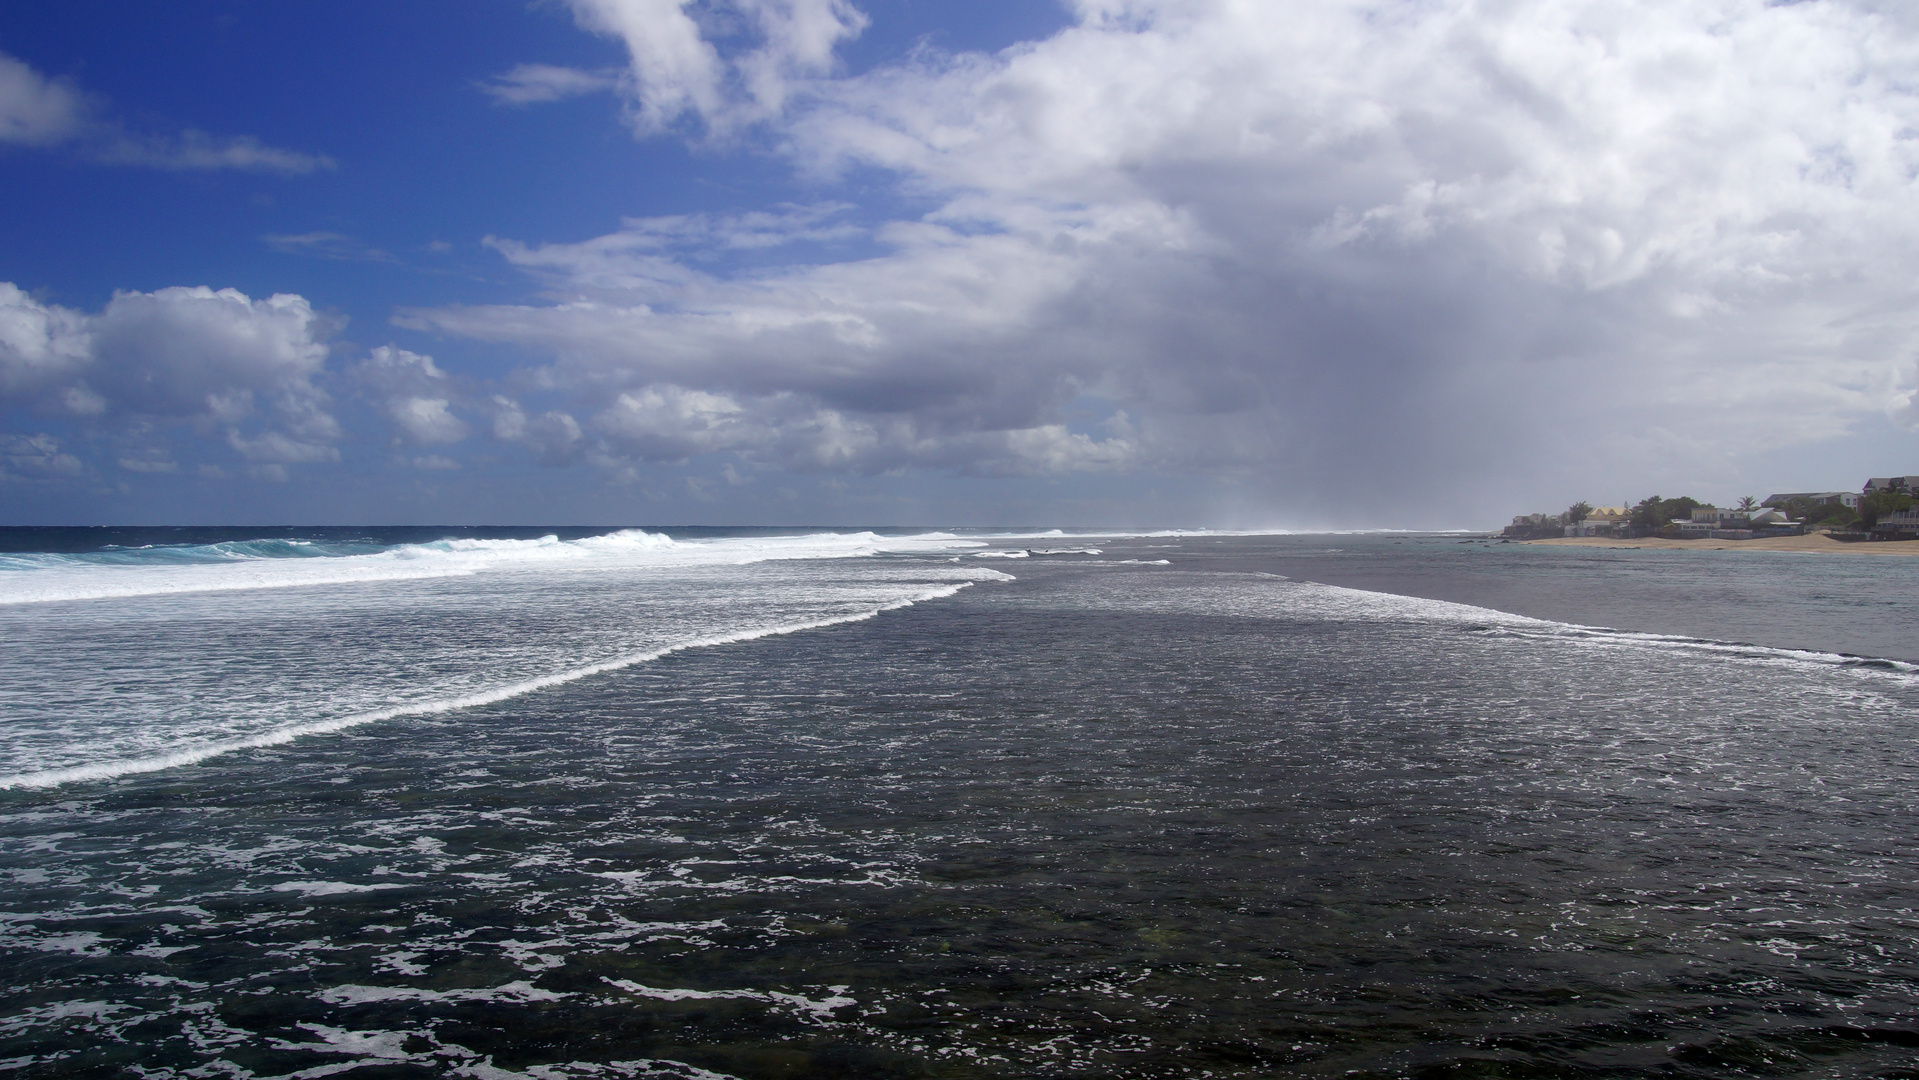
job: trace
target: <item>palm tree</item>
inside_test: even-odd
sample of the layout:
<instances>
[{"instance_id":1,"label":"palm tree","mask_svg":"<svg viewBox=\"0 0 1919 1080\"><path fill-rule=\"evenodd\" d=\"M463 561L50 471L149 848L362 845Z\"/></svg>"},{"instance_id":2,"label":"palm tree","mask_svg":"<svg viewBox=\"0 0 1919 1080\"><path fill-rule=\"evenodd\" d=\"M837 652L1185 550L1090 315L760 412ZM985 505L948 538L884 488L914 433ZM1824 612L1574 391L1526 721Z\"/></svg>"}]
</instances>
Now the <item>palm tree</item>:
<instances>
[{"instance_id":1,"label":"palm tree","mask_svg":"<svg viewBox=\"0 0 1919 1080\"><path fill-rule=\"evenodd\" d=\"M1749 512L1755 510L1758 505L1756 499L1752 496L1748 495L1741 498L1737 507L1740 511Z\"/></svg>"}]
</instances>

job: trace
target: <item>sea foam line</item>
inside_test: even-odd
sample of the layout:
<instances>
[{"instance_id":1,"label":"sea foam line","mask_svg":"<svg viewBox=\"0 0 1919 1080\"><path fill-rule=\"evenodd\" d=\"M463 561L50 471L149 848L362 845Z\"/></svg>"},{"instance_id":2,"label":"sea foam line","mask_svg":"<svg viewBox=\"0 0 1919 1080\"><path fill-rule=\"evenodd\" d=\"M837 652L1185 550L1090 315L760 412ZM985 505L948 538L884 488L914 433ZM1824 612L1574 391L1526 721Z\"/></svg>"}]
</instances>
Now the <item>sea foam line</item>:
<instances>
[{"instance_id":1,"label":"sea foam line","mask_svg":"<svg viewBox=\"0 0 1919 1080\"><path fill-rule=\"evenodd\" d=\"M1886 676L1905 683L1919 675L1919 664L1895 659L1838 653L1821 650L1775 646L1566 623L1550 623L1547 632L1529 632L1523 628L1499 627L1494 630L1507 635L1596 647L1632 648L1696 653L1755 663L1796 665L1839 670L1870 676Z\"/></svg>"},{"instance_id":2,"label":"sea foam line","mask_svg":"<svg viewBox=\"0 0 1919 1080\"><path fill-rule=\"evenodd\" d=\"M986 547L989 540L1065 534L1051 533L964 537L942 531L890 538L869 531L681 540L637 528L562 541L554 534L531 540L455 538L350 554L291 557L283 553L305 541L272 541L271 554L252 541L204 546L189 558L175 551L159 551L153 563L98 563L97 553L0 555L0 605L71 602L453 578L542 567L616 568L636 571L745 565L764 562L960 552Z\"/></svg>"},{"instance_id":3,"label":"sea foam line","mask_svg":"<svg viewBox=\"0 0 1919 1080\"><path fill-rule=\"evenodd\" d=\"M1584 648L1628 648L1652 651L1673 651L1715 656L1735 661L1837 670L1869 677L1885 677L1904 684L1919 680L1919 664L1887 658L1848 655L1820 650L1765 645L1613 628L1537 618L1486 607L1407 595L1303 581L1296 583L1317 590L1325 597L1365 598L1387 617L1409 617L1455 626L1472 632ZM1335 617L1349 615L1333 607L1321 613ZM1290 580L1281 575L1256 573L1252 576Z\"/></svg>"},{"instance_id":4,"label":"sea foam line","mask_svg":"<svg viewBox=\"0 0 1919 1080\"><path fill-rule=\"evenodd\" d=\"M46 788L73 782L108 779L189 765L224 753L280 745L305 736L332 733L367 724L412 716L435 715L499 702L604 673L646 663L683 651L731 644L863 621L919 603L949 597L974 584L969 581L938 587L916 596L857 613L699 638L454 698L416 703L331 719L287 726L243 738L211 743L158 755L0 776L0 790Z\"/></svg>"}]
</instances>

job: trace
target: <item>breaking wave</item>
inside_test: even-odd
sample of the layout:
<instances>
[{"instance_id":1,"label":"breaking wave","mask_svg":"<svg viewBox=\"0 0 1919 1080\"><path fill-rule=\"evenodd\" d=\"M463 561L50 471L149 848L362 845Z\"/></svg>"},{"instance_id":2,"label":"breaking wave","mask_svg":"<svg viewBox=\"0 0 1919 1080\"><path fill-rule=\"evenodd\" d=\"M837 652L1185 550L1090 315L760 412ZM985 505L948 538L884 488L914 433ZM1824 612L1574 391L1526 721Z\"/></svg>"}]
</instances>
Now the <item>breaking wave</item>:
<instances>
[{"instance_id":1,"label":"breaking wave","mask_svg":"<svg viewBox=\"0 0 1919 1080\"><path fill-rule=\"evenodd\" d=\"M986 541L943 532L893 538L869 532L682 540L634 528L566 541L552 535L534 539L450 539L403 545L287 539L252 540L202 545L170 545L69 554L0 554L0 605L88 600L187 593L238 591L470 576L474 574L566 565L664 569L748 564L776 560L857 558L888 554L964 552L985 546Z\"/></svg>"}]
</instances>

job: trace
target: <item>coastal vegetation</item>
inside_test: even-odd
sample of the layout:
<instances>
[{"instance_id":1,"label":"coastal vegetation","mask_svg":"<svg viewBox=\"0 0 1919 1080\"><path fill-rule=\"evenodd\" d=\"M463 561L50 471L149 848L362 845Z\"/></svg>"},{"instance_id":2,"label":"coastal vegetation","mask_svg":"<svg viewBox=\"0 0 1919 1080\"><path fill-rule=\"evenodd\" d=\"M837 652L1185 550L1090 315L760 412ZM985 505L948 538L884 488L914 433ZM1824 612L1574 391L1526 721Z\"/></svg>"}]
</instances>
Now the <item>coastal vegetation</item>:
<instances>
[{"instance_id":1,"label":"coastal vegetation","mask_svg":"<svg viewBox=\"0 0 1919 1080\"><path fill-rule=\"evenodd\" d=\"M1774 494L1762 502L1752 495L1740 497L1730 510L1686 496L1668 498L1655 494L1628 506L1595 507L1582 500L1558 514L1535 513L1516 516L1504 533L1509 540L1599 536L1683 539L1722 537L1736 539L1822 532L1843 539L1862 539L1873 533L1911 533L1914 506L1919 504L1919 476L1871 479L1859 495L1843 492Z\"/></svg>"},{"instance_id":2,"label":"coastal vegetation","mask_svg":"<svg viewBox=\"0 0 1919 1080\"><path fill-rule=\"evenodd\" d=\"M1630 522L1634 528L1656 531L1666 526L1669 521L1690 517L1694 510L1707 504L1686 496L1663 500L1659 495L1653 495L1634 505L1631 512Z\"/></svg>"}]
</instances>

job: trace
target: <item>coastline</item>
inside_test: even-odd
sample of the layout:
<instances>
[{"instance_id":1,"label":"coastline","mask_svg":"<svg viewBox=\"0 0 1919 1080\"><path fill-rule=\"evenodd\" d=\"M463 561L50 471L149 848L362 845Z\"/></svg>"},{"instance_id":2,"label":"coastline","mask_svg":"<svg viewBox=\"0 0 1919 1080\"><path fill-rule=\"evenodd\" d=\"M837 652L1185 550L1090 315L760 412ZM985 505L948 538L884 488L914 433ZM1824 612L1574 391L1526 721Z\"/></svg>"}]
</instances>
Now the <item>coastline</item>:
<instances>
[{"instance_id":1,"label":"coastline","mask_svg":"<svg viewBox=\"0 0 1919 1080\"><path fill-rule=\"evenodd\" d=\"M1919 556L1919 540L1841 542L1820 534L1799 536L1773 537L1745 540L1717 539L1675 539L1651 537L1629 539L1605 537L1564 537L1519 541L1528 545L1610 548L1638 548L1672 550L1742 550L1811 553Z\"/></svg>"}]
</instances>

